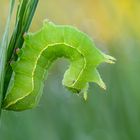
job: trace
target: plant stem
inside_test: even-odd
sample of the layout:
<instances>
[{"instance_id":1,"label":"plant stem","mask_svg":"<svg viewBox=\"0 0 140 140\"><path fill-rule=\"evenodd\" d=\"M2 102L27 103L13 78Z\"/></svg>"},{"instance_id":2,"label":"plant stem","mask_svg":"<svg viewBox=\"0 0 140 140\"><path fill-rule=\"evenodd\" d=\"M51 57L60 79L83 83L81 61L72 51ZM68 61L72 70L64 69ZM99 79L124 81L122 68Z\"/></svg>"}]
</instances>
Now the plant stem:
<instances>
[{"instance_id":1,"label":"plant stem","mask_svg":"<svg viewBox=\"0 0 140 140\"><path fill-rule=\"evenodd\" d=\"M11 1L9 13L9 15L7 19L7 22L4 34L2 40L2 41L0 45L0 116L1 114L1 105L3 97L4 81L6 71L5 68L7 60L7 56L8 42L9 32L10 24L12 13L14 6L14 2L16 1L12 0Z\"/></svg>"}]
</instances>

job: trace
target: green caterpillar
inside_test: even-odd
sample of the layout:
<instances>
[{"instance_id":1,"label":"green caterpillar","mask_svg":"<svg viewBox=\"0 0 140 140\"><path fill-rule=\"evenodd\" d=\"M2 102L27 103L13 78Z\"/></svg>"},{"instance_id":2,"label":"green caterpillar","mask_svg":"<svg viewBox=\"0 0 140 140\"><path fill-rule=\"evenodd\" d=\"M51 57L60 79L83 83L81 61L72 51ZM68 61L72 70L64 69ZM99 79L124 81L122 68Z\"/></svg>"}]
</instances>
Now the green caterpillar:
<instances>
[{"instance_id":1,"label":"green caterpillar","mask_svg":"<svg viewBox=\"0 0 140 140\"><path fill-rule=\"evenodd\" d=\"M27 33L24 37L25 42L23 47L20 51L18 60L12 65L13 71L9 86L7 90L7 93L2 105L3 109L9 110L20 111L33 108L37 105L39 101L42 94L44 85L44 81L50 66L57 58L62 57L69 59L70 63L69 69L65 72L64 77L62 82L65 87L69 90L75 93L83 92L85 99L87 96L88 82L94 82L98 84L101 88L107 89L99 74L96 68L100 63L105 62L110 63L114 63L115 58L112 57L103 53L96 48L93 42L86 34L71 26L57 25L53 24L52 22L44 21L43 27L38 31L34 33Z\"/></svg>"}]
</instances>

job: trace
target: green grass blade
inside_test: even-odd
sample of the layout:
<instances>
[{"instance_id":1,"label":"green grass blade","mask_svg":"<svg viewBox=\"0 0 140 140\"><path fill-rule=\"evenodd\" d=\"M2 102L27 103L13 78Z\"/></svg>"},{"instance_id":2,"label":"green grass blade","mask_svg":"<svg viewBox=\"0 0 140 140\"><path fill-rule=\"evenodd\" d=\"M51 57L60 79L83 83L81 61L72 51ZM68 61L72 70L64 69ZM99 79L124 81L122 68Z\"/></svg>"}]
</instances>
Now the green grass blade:
<instances>
[{"instance_id":1,"label":"green grass blade","mask_svg":"<svg viewBox=\"0 0 140 140\"><path fill-rule=\"evenodd\" d=\"M9 32L10 24L12 13L14 6L14 2L16 1L12 0L11 1L9 13L9 15L7 19L7 22L4 34L1 42L0 49L0 115L1 113L1 104L3 96L4 78L5 76L5 69L7 58L7 52L8 42Z\"/></svg>"}]
</instances>

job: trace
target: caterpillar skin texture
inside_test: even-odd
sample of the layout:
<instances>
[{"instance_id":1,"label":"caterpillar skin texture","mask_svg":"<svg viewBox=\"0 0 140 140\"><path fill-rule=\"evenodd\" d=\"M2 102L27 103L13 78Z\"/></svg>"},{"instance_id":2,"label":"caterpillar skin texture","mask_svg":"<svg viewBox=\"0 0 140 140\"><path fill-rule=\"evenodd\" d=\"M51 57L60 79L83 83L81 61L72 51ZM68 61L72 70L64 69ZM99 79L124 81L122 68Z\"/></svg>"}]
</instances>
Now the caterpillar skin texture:
<instances>
[{"instance_id":1,"label":"caterpillar skin texture","mask_svg":"<svg viewBox=\"0 0 140 140\"><path fill-rule=\"evenodd\" d=\"M71 26L56 25L51 22L45 21L42 28L38 32L32 33L27 33L24 37L25 42L23 47L20 51L18 60L12 66L13 72L7 92L6 96L3 102L3 109L9 110L20 111L33 108L37 105L39 101L42 94L44 85L44 81L47 75L48 70L50 66L57 58L62 57L66 58L70 61L70 65L68 69L65 73L62 83L67 89L75 93L83 92L85 99L87 96L88 82L94 82L98 84L101 88L107 89L99 74L96 68L99 64L103 62L112 63L115 59L108 55L106 55L96 48L93 42L86 34Z\"/></svg>"}]
</instances>

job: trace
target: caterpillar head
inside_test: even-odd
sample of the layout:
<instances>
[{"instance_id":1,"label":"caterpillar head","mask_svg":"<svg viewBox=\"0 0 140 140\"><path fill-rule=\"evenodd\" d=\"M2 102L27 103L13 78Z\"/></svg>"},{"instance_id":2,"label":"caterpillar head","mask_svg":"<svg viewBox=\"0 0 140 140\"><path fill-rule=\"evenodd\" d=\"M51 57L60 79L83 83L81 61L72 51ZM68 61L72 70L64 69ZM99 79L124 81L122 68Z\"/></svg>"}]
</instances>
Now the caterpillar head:
<instances>
[{"instance_id":1,"label":"caterpillar head","mask_svg":"<svg viewBox=\"0 0 140 140\"><path fill-rule=\"evenodd\" d=\"M95 62L93 61L87 61L89 62L85 62L85 67L84 65L80 71L78 69L82 64L81 65L78 61L79 64L73 66L73 64L71 64L69 69L65 72L63 81L63 85L69 90L75 93L82 93L84 97L84 99L87 99L87 93L90 81L91 82L97 83L101 88L106 89L106 86L101 77L98 71L95 66ZM113 64L116 59L108 55L102 54L101 54L102 56L99 61L98 60L96 65L97 67L100 63L105 62Z\"/></svg>"}]
</instances>

